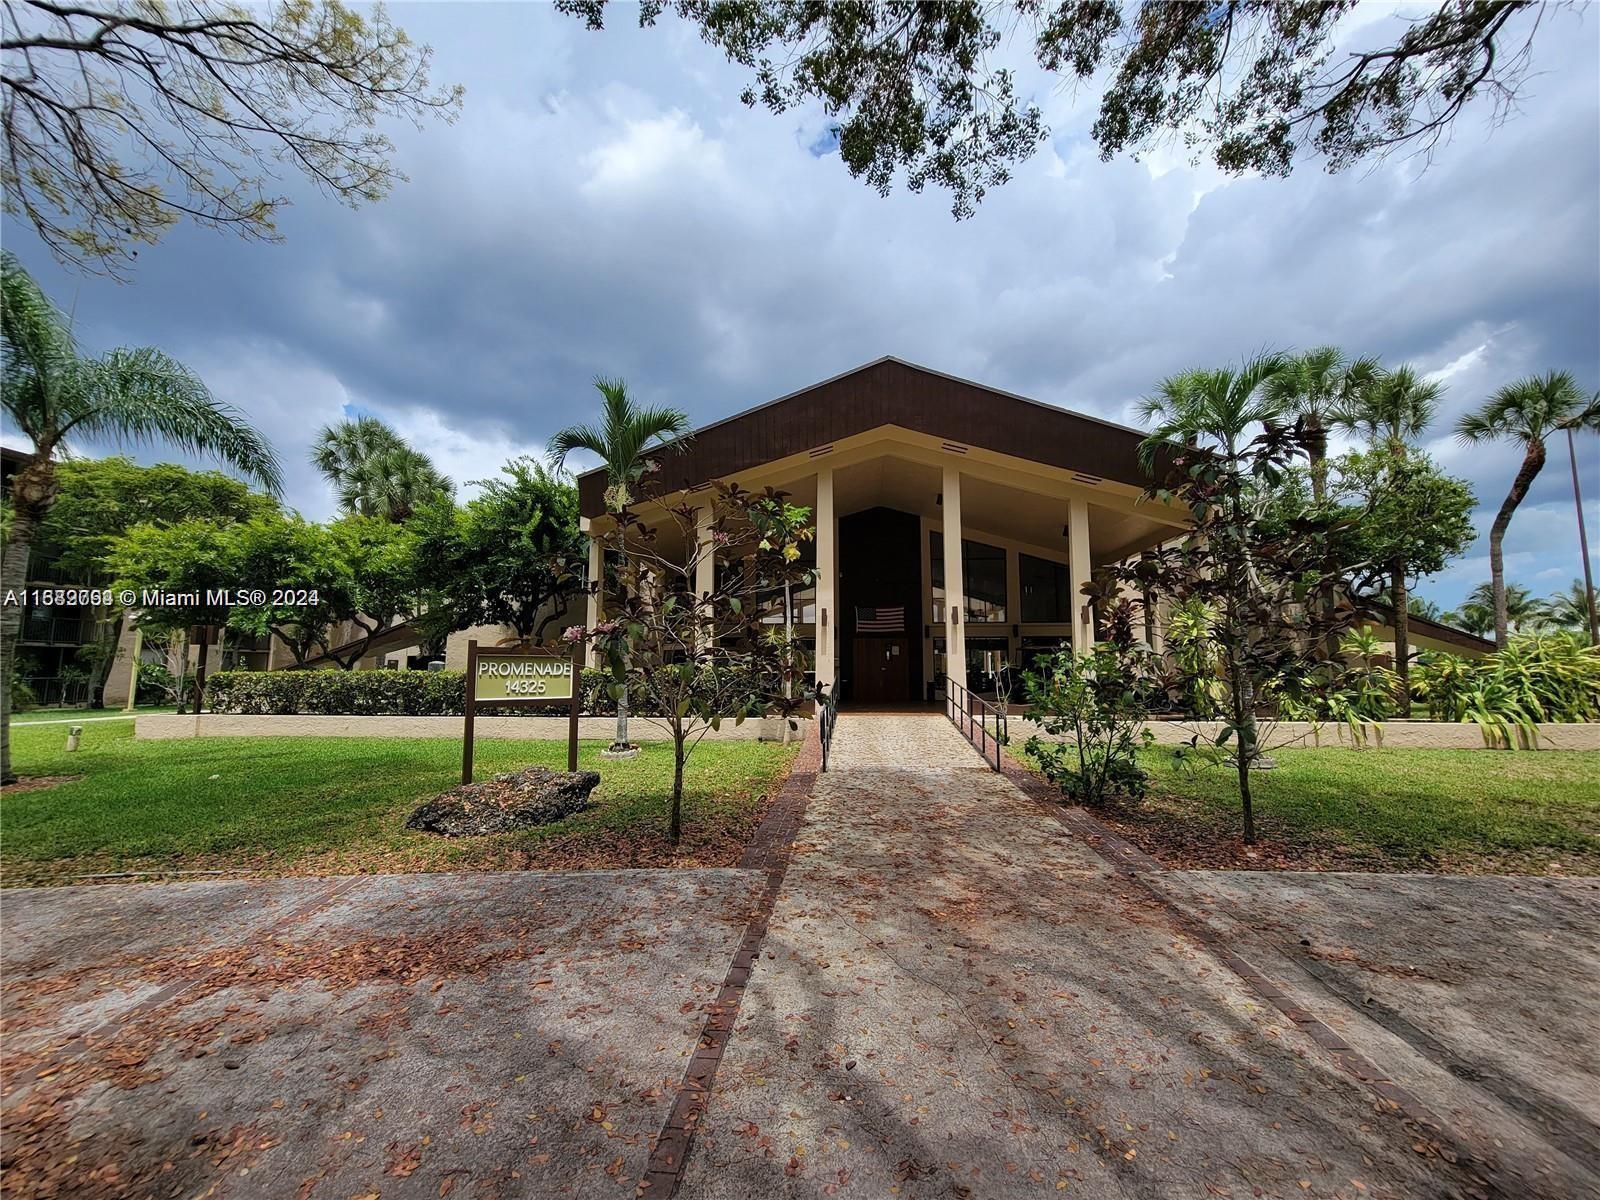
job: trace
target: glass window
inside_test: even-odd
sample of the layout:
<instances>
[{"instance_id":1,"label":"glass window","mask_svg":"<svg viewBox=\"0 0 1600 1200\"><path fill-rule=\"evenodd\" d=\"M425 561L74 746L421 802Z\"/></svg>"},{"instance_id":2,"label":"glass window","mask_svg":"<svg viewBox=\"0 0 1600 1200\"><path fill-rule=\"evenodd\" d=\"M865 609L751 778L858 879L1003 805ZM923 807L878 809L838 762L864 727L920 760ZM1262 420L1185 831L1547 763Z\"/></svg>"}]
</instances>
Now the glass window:
<instances>
[{"instance_id":1,"label":"glass window","mask_svg":"<svg viewBox=\"0 0 1600 1200\"><path fill-rule=\"evenodd\" d=\"M965 594L964 618L969 622L1002 623L1006 622L1006 552L1000 548L969 540L962 539L963 582Z\"/></svg>"},{"instance_id":2,"label":"glass window","mask_svg":"<svg viewBox=\"0 0 1600 1200\"><path fill-rule=\"evenodd\" d=\"M999 673L1008 661L1008 644L1005 638L969 638L966 643L966 686L975 693L992 696L997 693Z\"/></svg>"},{"instance_id":3,"label":"glass window","mask_svg":"<svg viewBox=\"0 0 1600 1200\"><path fill-rule=\"evenodd\" d=\"M1002 623L1006 622L1006 550L963 538L962 545L963 581L965 592L964 618L969 622ZM932 584L932 621L937 625L945 622L945 586L942 533L930 530L930 573Z\"/></svg>"},{"instance_id":4,"label":"glass window","mask_svg":"<svg viewBox=\"0 0 1600 1200\"><path fill-rule=\"evenodd\" d=\"M1032 673L1038 671L1038 659L1071 647L1070 637L1023 637L1021 641L1019 651L1020 673Z\"/></svg>"},{"instance_id":5,"label":"glass window","mask_svg":"<svg viewBox=\"0 0 1600 1200\"><path fill-rule=\"evenodd\" d=\"M1065 564L1038 558L1024 553L1019 555L1019 569L1021 620L1025 623L1071 623L1071 606L1068 570Z\"/></svg>"}]
</instances>

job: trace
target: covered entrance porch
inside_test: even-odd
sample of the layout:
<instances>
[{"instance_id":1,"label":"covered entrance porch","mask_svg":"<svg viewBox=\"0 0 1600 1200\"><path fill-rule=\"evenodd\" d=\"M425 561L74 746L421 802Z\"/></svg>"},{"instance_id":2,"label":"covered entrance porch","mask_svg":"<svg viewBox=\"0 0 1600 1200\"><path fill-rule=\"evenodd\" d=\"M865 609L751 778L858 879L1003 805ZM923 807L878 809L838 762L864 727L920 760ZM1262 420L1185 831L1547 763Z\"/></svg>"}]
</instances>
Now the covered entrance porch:
<instances>
[{"instance_id":1,"label":"covered entrance porch","mask_svg":"<svg viewBox=\"0 0 1600 1200\"><path fill-rule=\"evenodd\" d=\"M1093 611L1080 590L1096 569L1181 533L1181 515L1164 505L1144 500L1135 486L886 425L843 441L725 477L748 489L777 488L814 512L815 585L794 595L793 627L814 653L815 681L833 689L841 706L863 711L938 711L946 678L951 676L978 695L1021 697L1021 675L1038 656L1065 646L1089 646L1095 638Z\"/></svg>"}]
</instances>

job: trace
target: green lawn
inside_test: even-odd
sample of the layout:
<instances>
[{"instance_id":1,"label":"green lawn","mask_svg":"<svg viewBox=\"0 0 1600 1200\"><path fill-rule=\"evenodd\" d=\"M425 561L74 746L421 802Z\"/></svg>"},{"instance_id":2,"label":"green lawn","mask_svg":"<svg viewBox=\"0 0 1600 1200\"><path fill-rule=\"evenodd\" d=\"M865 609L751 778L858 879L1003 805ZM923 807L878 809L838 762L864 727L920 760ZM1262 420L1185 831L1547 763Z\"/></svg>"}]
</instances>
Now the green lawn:
<instances>
[{"instance_id":1,"label":"green lawn","mask_svg":"<svg viewBox=\"0 0 1600 1200\"><path fill-rule=\"evenodd\" d=\"M735 863L776 782L783 778L795 749L747 741L701 743L686 767L685 838L676 849L666 842L664 820L672 776L671 744L650 742L631 763L600 760L600 742L581 744L579 766L602 773L594 809L539 830L482 838L450 840L403 830L403 821L417 803L459 782L459 740L237 738L136 742L131 721L85 724L79 752L65 753L65 726L17 726L13 731L14 766L24 776L82 775L47 789L11 791L0 802L0 866L6 883L60 882L89 873L134 869L247 870L306 873L477 868L720 865ZM566 743L478 740L476 778L536 763L565 767Z\"/></svg>"},{"instance_id":2,"label":"green lawn","mask_svg":"<svg viewBox=\"0 0 1600 1200\"><path fill-rule=\"evenodd\" d=\"M1392 870L1600 874L1600 752L1504 752L1457 750L1307 748L1275 750L1276 769L1251 775L1260 844L1253 860L1238 842L1239 812L1236 777L1230 769L1176 766L1170 750L1145 751L1141 759L1153 775L1145 802L1117 804L1106 817L1133 840L1172 865L1281 866Z\"/></svg>"},{"instance_id":3,"label":"green lawn","mask_svg":"<svg viewBox=\"0 0 1600 1200\"><path fill-rule=\"evenodd\" d=\"M51 724L112 719L130 720L139 715L175 712L175 706L154 707L150 706L139 706L131 714L119 708L94 709L82 708L42 708L12 715L12 724Z\"/></svg>"}]
</instances>

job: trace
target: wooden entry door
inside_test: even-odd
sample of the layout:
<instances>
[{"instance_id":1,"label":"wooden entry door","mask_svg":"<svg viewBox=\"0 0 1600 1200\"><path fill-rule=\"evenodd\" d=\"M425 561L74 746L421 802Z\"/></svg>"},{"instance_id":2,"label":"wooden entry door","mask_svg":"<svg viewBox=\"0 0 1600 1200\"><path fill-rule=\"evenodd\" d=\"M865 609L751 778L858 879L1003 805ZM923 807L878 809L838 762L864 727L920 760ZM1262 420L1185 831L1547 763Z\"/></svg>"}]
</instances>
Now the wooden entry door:
<instances>
[{"instance_id":1,"label":"wooden entry door","mask_svg":"<svg viewBox=\"0 0 1600 1200\"><path fill-rule=\"evenodd\" d=\"M905 703L911 701L910 640L904 636L858 636L854 638L853 661L856 676L851 698L860 704L892 704Z\"/></svg>"}]
</instances>

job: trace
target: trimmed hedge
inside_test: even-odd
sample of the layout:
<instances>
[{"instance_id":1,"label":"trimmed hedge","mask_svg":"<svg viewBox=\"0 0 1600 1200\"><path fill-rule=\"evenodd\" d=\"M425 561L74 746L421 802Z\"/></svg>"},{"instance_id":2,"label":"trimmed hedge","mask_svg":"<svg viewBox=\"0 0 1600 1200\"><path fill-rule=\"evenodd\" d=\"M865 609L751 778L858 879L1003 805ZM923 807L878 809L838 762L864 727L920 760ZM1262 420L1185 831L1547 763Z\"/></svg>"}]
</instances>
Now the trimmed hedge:
<instances>
[{"instance_id":1,"label":"trimmed hedge","mask_svg":"<svg viewBox=\"0 0 1600 1200\"><path fill-rule=\"evenodd\" d=\"M206 680L206 700L212 712L254 715L460 715L464 712L465 680L464 671L406 671L390 670L350 671L321 669L317 670L260 672L228 671L215 673ZM608 692L609 678L600 670L584 669L581 678L583 715L614 716L616 707ZM548 717L556 708L479 705L481 713ZM636 700L634 712L642 708Z\"/></svg>"}]
</instances>

